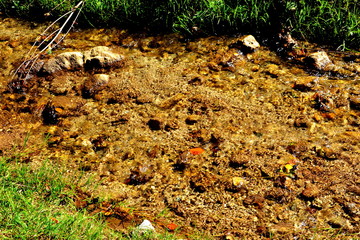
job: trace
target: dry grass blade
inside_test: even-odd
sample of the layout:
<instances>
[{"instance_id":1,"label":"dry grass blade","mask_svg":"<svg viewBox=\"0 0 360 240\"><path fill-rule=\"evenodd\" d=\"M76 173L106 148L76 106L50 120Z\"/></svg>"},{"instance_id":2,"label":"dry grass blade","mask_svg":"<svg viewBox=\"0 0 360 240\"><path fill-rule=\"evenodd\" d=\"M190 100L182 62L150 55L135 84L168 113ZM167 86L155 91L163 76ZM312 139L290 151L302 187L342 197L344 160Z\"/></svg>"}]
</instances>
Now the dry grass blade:
<instances>
[{"instance_id":1,"label":"dry grass blade","mask_svg":"<svg viewBox=\"0 0 360 240\"><path fill-rule=\"evenodd\" d=\"M40 56L49 50L56 48L61 41L66 37L72 28L76 21L84 5L85 1L81 1L69 11L58 18L53 22L41 33L32 46L27 54L24 61L21 63L12 76L11 81L18 80L25 81L31 78L30 74L38 60ZM66 19L59 28L49 33L55 25L63 19Z\"/></svg>"}]
</instances>

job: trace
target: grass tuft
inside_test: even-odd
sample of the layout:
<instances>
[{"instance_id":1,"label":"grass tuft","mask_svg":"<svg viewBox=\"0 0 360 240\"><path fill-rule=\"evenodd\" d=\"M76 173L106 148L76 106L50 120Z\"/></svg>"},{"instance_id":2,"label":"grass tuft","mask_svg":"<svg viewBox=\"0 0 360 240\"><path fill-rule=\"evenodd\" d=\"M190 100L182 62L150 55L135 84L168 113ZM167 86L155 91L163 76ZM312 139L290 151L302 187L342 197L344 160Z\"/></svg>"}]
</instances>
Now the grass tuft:
<instances>
[{"instance_id":1,"label":"grass tuft","mask_svg":"<svg viewBox=\"0 0 360 240\"><path fill-rule=\"evenodd\" d=\"M203 34L231 34L255 32L266 33L275 33L281 28L288 28L298 37L302 37L311 41L328 44L335 46L356 48L360 47L360 7L359 0L243 0L170 0L166 1L160 0L85 0L85 6L78 22L83 26L107 27L112 26L133 29L149 29L156 32L163 31L175 31L196 35L199 28ZM0 11L8 16L14 16L36 20L54 20L75 6L81 0L0 0ZM48 18L47 12L52 12Z\"/></svg>"},{"instance_id":2,"label":"grass tuft","mask_svg":"<svg viewBox=\"0 0 360 240\"><path fill-rule=\"evenodd\" d=\"M69 188L65 181L60 176L58 170L46 163L40 168L36 170L32 170L29 165L24 163L8 162L6 158L0 158L0 235L2 239L89 239L101 239L100 237L103 233L104 225L94 217L88 216L83 212L77 212L72 203L72 198L75 193L74 189Z\"/></svg>"}]
</instances>

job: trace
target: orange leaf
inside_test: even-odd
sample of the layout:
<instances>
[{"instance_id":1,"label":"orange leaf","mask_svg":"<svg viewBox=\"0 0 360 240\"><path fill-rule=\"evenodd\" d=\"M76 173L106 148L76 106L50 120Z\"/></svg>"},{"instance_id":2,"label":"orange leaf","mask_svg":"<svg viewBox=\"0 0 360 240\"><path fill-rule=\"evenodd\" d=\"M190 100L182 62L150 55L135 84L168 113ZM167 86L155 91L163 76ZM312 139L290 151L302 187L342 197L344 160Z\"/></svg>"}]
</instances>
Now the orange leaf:
<instances>
[{"instance_id":1,"label":"orange leaf","mask_svg":"<svg viewBox=\"0 0 360 240\"><path fill-rule=\"evenodd\" d=\"M175 223L171 223L166 226L169 231L173 231L178 228L178 225L174 224Z\"/></svg>"},{"instance_id":2,"label":"orange leaf","mask_svg":"<svg viewBox=\"0 0 360 240\"><path fill-rule=\"evenodd\" d=\"M57 108L59 107L55 108L55 111L58 113L63 113L65 111L61 108Z\"/></svg>"},{"instance_id":3,"label":"orange leaf","mask_svg":"<svg viewBox=\"0 0 360 240\"><path fill-rule=\"evenodd\" d=\"M196 155L198 155L204 152L205 150L201 148L194 148L189 150L191 154Z\"/></svg>"}]
</instances>

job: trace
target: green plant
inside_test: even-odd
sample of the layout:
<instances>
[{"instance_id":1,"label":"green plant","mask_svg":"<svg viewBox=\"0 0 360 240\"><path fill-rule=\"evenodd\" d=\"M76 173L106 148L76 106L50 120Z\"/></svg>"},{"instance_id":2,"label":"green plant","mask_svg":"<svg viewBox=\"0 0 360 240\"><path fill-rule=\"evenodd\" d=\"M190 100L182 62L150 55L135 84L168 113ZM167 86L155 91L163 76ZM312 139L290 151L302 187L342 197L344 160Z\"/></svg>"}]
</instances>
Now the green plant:
<instances>
[{"instance_id":1,"label":"green plant","mask_svg":"<svg viewBox=\"0 0 360 240\"><path fill-rule=\"evenodd\" d=\"M292 27L295 34L304 36L310 40L318 39L318 41L335 46L343 45L355 47L359 46L360 12L359 4L357 0L353 1L346 0L340 1L319 0L315 1L302 0L293 3L291 10L292 12L291 17L287 19L288 24Z\"/></svg>"},{"instance_id":2,"label":"green plant","mask_svg":"<svg viewBox=\"0 0 360 240\"><path fill-rule=\"evenodd\" d=\"M200 0L196 1L186 0L172 0L166 1L154 0L83 0L84 7L78 21L83 26L89 26L106 27L113 26L132 29L150 29L157 32L162 31L177 31L192 34L196 33L195 29L200 29L202 33L213 34L231 34L241 32L256 32L273 34L270 30L276 31L281 27L289 28L296 36L305 38L309 40L336 46L342 45L351 48L357 48L360 44L360 9L358 0L293 0L289 1L281 0ZM0 11L10 16L19 16L33 20L53 20L69 11L81 1L78 0L0 0ZM50 16L46 13L51 12Z\"/></svg>"},{"instance_id":3,"label":"green plant","mask_svg":"<svg viewBox=\"0 0 360 240\"><path fill-rule=\"evenodd\" d=\"M103 227L100 223L95 221L95 216L91 217L82 212L76 212L71 200L75 193L74 189L68 186L66 182L60 177L59 170L52 167L46 162L39 169L33 170L28 164L16 162L8 162L8 158L1 158L0 163L0 228L3 239L12 239L16 238L25 239L39 239L43 238L66 239L79 239L83 236L89 239L93 239L103 234Z\"/></svg>"}]
</instances>

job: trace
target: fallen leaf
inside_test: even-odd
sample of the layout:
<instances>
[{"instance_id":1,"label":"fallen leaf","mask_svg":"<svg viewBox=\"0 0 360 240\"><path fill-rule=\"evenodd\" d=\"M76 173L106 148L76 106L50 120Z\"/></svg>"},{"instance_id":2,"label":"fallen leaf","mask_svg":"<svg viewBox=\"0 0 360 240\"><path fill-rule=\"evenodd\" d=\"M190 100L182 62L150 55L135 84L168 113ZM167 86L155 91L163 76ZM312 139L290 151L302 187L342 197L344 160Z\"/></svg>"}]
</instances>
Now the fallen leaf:
<instances>
[{"instance_id":1,"label":"fallen leaf","mask_svg":"<svg viewBox=\"0 0 360 240\"><path fill-rule=\"evenodd\" d=\"M205 150L201 148L194 148L189 150L191 154L196 155L202 154Z\"/></svg>"},{"instance_id":2,"label":"fallen leaf","mask_svg":"<svg viewBox=\"0 0 360 240\"><path fill-rule=\"evenodd\" d=\"M173 223L171 223L166 226L169 231L173 231L177 229L178 227L179 226Z\"/></svg>"}]
</instances>

